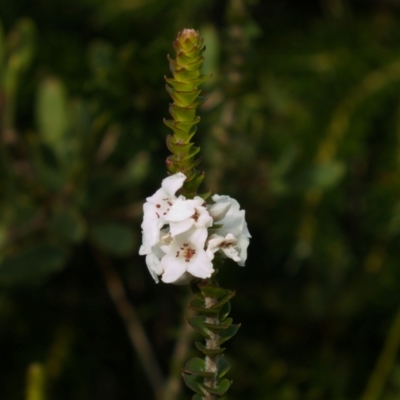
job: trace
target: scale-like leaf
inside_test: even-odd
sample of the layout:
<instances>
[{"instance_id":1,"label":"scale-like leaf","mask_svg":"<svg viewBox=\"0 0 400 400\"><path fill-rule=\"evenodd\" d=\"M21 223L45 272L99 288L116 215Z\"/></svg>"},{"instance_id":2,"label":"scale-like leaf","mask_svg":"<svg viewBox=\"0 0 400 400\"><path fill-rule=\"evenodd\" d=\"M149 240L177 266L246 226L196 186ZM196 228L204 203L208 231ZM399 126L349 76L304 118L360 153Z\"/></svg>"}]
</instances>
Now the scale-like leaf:
<instances>
[{"instance_id":1,"label":"scale-like leaf","mask_svg":"<svg viewBox=\"0 0 400 400\"><path fill-rule=\"evenodd\" d=\"M225 330L220 332L218 341L217 342L218 347L220 345L234 336L237 332L240 327L240 324L236 325L230 325L228 329Z\"/></svg>"},{"instance_id":2,"label":"scale-like leaf","mask_svg":"<svg viewBox=\"0 0 400 400\"><path fill-rule=\"evenodd\" d=\"M205 393L205 391L202 384L203 380L203 377L196 375L194 375L183 373L183 378L187 386L196 393L201 395Z\"/></svg>"},{"instance_id":3,"label":"scale-like leaf","mask_svg":"<svg viewBox=\"0 0 400 400\"><path fill-rule=\"evenodd\" d=\"M227 348L212 349L208 349L200 342L195 342L195 344L196 348L202 352L203 354L211 356L214 355L219 355L223 353L226 349Z\"/></svg>"},{"instance_id":4,"label":"scale-like leaf","mask_svg":"<svg viewBox=\"0 0 400 400\"><path fill-rule=\"evenodd\" d=\"M231 382L227 379L223 379L218 385L216 388L211 388L207 386L203 385L202 385L208 392L221 396L223 396L231 386Z\"/></svg>"},{"instance_id":5,"label":"scale-like leaf","mask_svg":"<svg viewBox=\"0 0 400 400\"><path fill-rule=\"evenodd\" d=\"M209 309L205 308L204 301L205 300L195 299L190 303L189 307L194 310L206 315L215 315L219 313L219 310L217 309Z\"/></svg>"},{"instance_id":6,"label":"scale-like leaf","mask_svg":"<svg viewBox=\"0 0 400 400\"><path fill-rule=\"evenodd\" d=\"M223 355L217 357L217 361L216 362L218 370L218 378L222 378L230 369L231 368L229 363L225 358Z\"/></svg>"},{"instance_id":7,"label":"scale-like leaf","mask_svg":"<svg viewBox=\"0 0 400 400\"><path fill-rule=\"evenodd\" d=\"M209 338L209 331L205 328L204 323L203 317L201 316L195 316L197 317L186 318L187 322L191 325L194 330L199 333L206 338Z\"/></svg>"},{"instance_id":8,"label":"scale-like leaf","mask_svg":"<svg viewBox=\"0 0 400 400\"><path fill-rule=\"evenodd\" d=\"M186 364L184 369L183 372L188 373L195 375L199 375L205 377L210 377L214 375L214 373L205 371L205 361L199 357L195 357L195 358L190 359Z\"/></svg>"},{"instance_id":9,"label":"scale-like leaf","mask_svg":"<svg viewBox=\"0 0 400 400\"><path fill-rule=\"evenodd\" d=\"M217 324L204 323L204 326L211 331L216 333L220 333L220 331L228 329L231 324L232 324L233 320L232 318L227 318L223 323Z\"/></svg>"},{"instance_id":10,"label":"scale-like leaf","mask_svg":"<svg viewBox=\"0 0 400 400\"><path fill-rule=\"evenodd\" d=\"M228 290L222 288L217 286L211 285L211 284L207 282L203 284L198 285L204 297L210 297L219 299L222 298L227 295Z\"/></svg>"},{"instance_id":11,"label":"scale-like leaf","mask_svg":"<svg viewBox=\"0 0 400 400\"><path fill-rule=\"evenodd\" d=\"M231 310L231 305L229 301L222 306L219 312L219 315L220 321L224 321L227 317L229 314Z\"/></svg>"}]
</instances>

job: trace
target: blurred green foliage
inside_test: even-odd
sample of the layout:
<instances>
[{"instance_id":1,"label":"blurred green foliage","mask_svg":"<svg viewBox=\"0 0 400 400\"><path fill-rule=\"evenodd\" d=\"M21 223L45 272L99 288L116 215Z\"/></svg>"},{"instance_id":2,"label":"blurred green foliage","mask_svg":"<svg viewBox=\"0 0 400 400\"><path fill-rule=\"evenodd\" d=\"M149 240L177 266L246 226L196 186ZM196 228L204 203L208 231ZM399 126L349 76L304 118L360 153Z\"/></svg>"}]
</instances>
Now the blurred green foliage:
<instances>
[{"instance_id":1,"label":"blurred green foliage","mask_svg":"<svg viewBox=\"0 0 400 400\"><path fill-rule=\"evenodd\" d=\"M201 110L202 121L194 141L201 145L207 190L237 198L246 211L252 238L247 265L244 269L228 264L220 273L220 283L238 292L232 303L232 316L243 325L226 350L234 378L230 399L313 400L361 399L383 348L391 344L393 357L384 359L378 400L392 400L400 397L400 365L395 318L400 302L399 234L400 230L400 6L390 0L365 2L338 0L268 2L252 0L200 1L132 0L0 1L0 316L0 398L6 400L22 399L27 392L26 377L30 365L36 366L46 383L46 399L152 399L152 391L109 295L97 261L102 258L115 267L146 331L165 376L169 374L172 349L187 301L185 288L154 284L138 251L140 240L141 207L146 196L153 194L166 174L165 164L167 128L161 122L168 113L168 97L162 76L169 74L166 57L179 30L192 27L203 33L207 44L205 72L215 76L204 88L209 98ZM190 393L183 388L179 399L189 398ZM366 391L363 400L374 400Z\"/></svg>"}]
</instances>

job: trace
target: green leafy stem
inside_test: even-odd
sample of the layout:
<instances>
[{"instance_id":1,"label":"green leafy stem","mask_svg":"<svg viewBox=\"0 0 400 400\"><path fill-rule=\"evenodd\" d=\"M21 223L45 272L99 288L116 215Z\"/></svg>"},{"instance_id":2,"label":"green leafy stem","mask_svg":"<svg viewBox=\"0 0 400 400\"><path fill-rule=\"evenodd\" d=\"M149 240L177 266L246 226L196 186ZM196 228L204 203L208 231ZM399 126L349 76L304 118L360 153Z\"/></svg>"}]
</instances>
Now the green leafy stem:
<instances>
[{"instance_id":1,"label":"green leafy stem","mask_svg":"<svg viewBox=\"0 0 400 400\"><path fill-rule=\"evenodd\" d=\"M206 343L195 342L195 346L203 353L204 359L197 357L190 359L185 366L183 373L184 380L187 386L196 393L191 400L214 400L220 398L227 392L231 385L231 381L223 376L229 371L230 365L223 355L225 348L220 346L234 336L238 331L240 324L236 325L232 324L232 318L228 318L231 309L229 301L236 293L222 288L214 281L204 280L196 286L192 286L196 294L196 298L191 302L189 307L200 314L187 320L194 330L204 337Z\"/></svg>"},{"instance_id":2,"label":"green leafy stem","mask_svg":"<svg viewBox=\"0 0 400 400\"><path fill-rule=\"evenodd\" d=\"M195 169L200 162L200 158L195 158L201 149L193 145L191 140L196 131L200 117L196 115L196 109L206 99L200 95L201 91L198 86L210 77L201 74L200 70L204 60L203 53L205 49L204 40L200 37L199 32L192 29L184 29L178 35L173 44L176 54L176 59L168 58L173 78L165 78L167 83L166 88L173 101L169 109L172 120L164 120L165 124L173 131L173 135L167 135L167 146L172 155L167 158L166 163L168 171L173 174L181 172L188 176L181 191L186 198L192 198L196 195L197 190L204 178L204 173Z\"/></svg>"}]
</instances>

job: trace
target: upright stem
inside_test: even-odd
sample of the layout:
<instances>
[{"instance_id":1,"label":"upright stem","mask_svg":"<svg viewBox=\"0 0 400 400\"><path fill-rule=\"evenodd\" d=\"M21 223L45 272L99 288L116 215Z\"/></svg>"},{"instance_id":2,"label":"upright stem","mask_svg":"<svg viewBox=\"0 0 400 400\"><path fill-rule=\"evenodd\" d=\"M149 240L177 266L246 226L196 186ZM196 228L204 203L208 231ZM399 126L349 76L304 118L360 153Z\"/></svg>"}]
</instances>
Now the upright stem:
<instances>
[{"instance_id":1,"label":"upright stem","mask_svg":"<svg viewBox=\"0 0 400 400\"><path fill-rule=\"evenodd\" d=\"M162 399L162 392L164 384L164 379L156 357L154 352L135 309L133 305L128 299L121 279L111 263L105 256L97 251L95 251L95 255L99 264L109 294L118 312L124 323L130 340L133 347L137 354L154 393L154 398L158 400Z\"/></svg>"},{"instance_id":2,"label":"upright stem","mask_svg":"<svg viewBox=\"0 0 400 400\"><path fill-rule=\"evenodd\" d=\"M215 355L205 355L205 371L213 373L213 376L204 378L205 385L211 388L216 388L218 383L217 380L218 368ZM207 349L212 350L219 349L220 347L217 343L219 338L219 334L209 331L209 337L211 338L205 340ZM205 317L205 322L217 326L220 322L218 313L215 315ZM210 308L218 302L216 298L210 297L205 297L205 307ZM212 400L217 399L217 395L208 392L203 398L203 400Z\"/></svg>"},{"instance_id":3,"label":"upright stem","mask_svg":"<svg viewBox=\"0 0 400 400\"><path fill-rule=\"evenodd\" d=\"M384 346L372 373L361 399L364 400L377 400L381 397L385 384L392 369L395 364L400 345L400 307L395 316L385 342Z\"/></svg>"},{"instance_id":4,"label":"upright stem","mask_svg":"<svg viewBox=\"0 0 400 400\"><path fill-rule=\"evenodd\" d=\"M185 382L196 394L192 400L216 400L224 396L231 384L229 379L223 377L229 371L230 367L223 354L225 348L219 346L235 335L240 326L232 324L232 318L228 318L230 310L230 305L229 300L234 296L235 292L221 288L216 281L204 280L197 285L199 292L192 286L197 296L190 304L191 309L196 311L201 315L186 319L194 329L205 338L205 345L200 342L195 342L196 347L203 353L204 359L196 357L188 361L184 369L183 374Z\"/></svg>"}]
</instances>

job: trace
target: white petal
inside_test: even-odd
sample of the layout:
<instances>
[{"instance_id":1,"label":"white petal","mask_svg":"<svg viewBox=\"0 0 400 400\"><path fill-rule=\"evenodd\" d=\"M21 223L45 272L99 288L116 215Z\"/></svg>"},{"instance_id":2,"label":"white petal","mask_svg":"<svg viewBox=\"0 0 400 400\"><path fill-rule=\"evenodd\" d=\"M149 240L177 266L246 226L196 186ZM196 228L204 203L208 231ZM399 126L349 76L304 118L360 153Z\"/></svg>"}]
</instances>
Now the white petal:
<instances>
[{"instance_id":1,"label":"white petal","mask_svg":"<svg viewBox=\"0 0 400 400\"><path fill-rule=\"evenodd\" d=\"M202 227L195 229L193 229L187 233L190 235L188 235L190 242L194 244L198 249L204 249L204 246L207 238L208 232L206 228Z\"/></svg>"},{"instance_id":2,"label":"white petal","mask_svg":"<svg viewBox=\"0 0 400 400\"><path fill-rule=\"evenodd\" d=\"M207 228L212 226L213 224L213 218L209 215L208 211L204 208L200 208L196 209L197 218L195 221L195 226L200 227L205 227Z\"/></svg>"},{"instance_id":3,"label":"white petal","mask_svg":"<svg viewBox=\"0 0 400 400\"><path fill-rule=\"evenodd\" d=\"M234 199L229 196L225 195L220 195L216 194L212 196L212 200L216 202L214 203L229 203L231 206L229 212L228 210L228 214L231 214L240 210L240 206L238 202Z\"/></svg>"},{"instance_id":4,"label":"white petal","mask_svg":"<svg viewBox=\"0 0 400 400\"><path fill-rule=\"evenodd\" d=\"M169 282L175 285L184 285L190 283L193 279L194 278L190 273L186 272L180 276L176 281L172 282Z\"/></svg>"},{"instance_id":5,"label":"white petal","mask_svg":"<svg viewBox=\"0 0 400 400\"><path fill-rule=\"evenodd\" d=\"M189 200L186 200L183 196L179 196L175 201L168 213L167 220L170 222L179 222L189 218L195 214L195 208L193 202Z\"/></svg>"},{"instance_id":6,"label":"white petal","mask_svg":"<svg viewBox=\"0 0 400 400\"><path fill-rule=\"evenodd\" d=\"M187 271L195 277L201 278L203 279L211 277L211 276L214 271L213 265L205 251L200 251L193 257L188 266Z\"/></svg>"},{"instance_id":7,"label":"white petal","mask_svg":"<svg viewBox=\"0 0 400 400\"><path fill-rule=\"evenodd\" d=\"M194 220L191 218L189 218L185 220L180 222L171 222L170 225L170 230L171 234L173 237L183 233L187 231L194 225Z\"/></svg>"},{"instance_id":8,"label":"white petal","mask_svg":"<svg viewBox=\"0 0 400 400\"><path fill-rule=\"evenodd\" d=\"M238 252L233 246L229 246L221 249L227 258L231 258L233 261L237 262L241 262L241 259Z\"/></svg>"},{"instance_id":9,"label":"white petal","mask_svg":"<svg viewBox=\"0 0 400 400\"><path fill-rule=\"evenodd\" d=\"M164 179L162 183L162 187L168 195L170 198L174 197L177 190L181 188L186 178L186 176L182 173L178 173L173 175L172 175Z\"/></svg>"},{"instance_id":10,"label":"white petal","mask_svg":"<svg viewBox=\"0 0 400 400\"><path fill-rule=\"evenodd\" d=\"M239 241L238 245L240 250L239 249L239 254L241 261L239 262L238 263L239 266L244 266L247 259L247 248L249 244L249 238L244 236L239 237Z\"/></svg>"},{"instance_id":11,"label":"white petal","mask_svg":"<svg viewBox=\"0 0 400 400\"><path fill-rule=\"evenodd\" d=\"M169 195L163 188L159 188L152 196L146 198L146 201L149 203L154 205L158 203L164 199L165 198L169 197Z\"/></svg>"},{"instance_id":12,"label":"white petal","mask_svg":"<svg viewBox=\"0 0 400 400\"><path fill-rule=\"evenodd\" d=\"M150 273L156 282L157 283L159 282L158 275L162 275L163 269L160 261L156 255L152 253L151 253L146 256L146 263Z\"/></svg>"},{"instance_id":13,"label":"white petal","mask_svg":"<svg viewBox=\"0 0 400 400\"><path fill-rule=\"evenodd\" d=\"M210 214L214 221L219 221L226 216L227 213L231 206L232 205L228 202L223 202L219 203L216 203L212 205L208 206L209 215Z\"/></svg>"},{"instance_id":14,"label":"white petal","mask_svg":"<svg viewBox=\"0 0 400 400\"><path fill-rule=\"evenodd\" d=\"M175 256L170 254L166 254L161 260L161 264L164 270L162 277L162 281L166 283L172 283L180 279L182 275L186 273L186 268L185 261L180 258L176 258Z\"/></svg>"}]
</instances>

